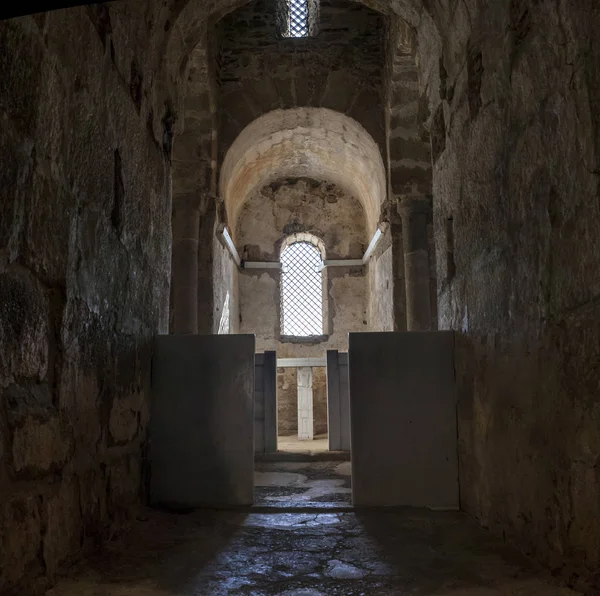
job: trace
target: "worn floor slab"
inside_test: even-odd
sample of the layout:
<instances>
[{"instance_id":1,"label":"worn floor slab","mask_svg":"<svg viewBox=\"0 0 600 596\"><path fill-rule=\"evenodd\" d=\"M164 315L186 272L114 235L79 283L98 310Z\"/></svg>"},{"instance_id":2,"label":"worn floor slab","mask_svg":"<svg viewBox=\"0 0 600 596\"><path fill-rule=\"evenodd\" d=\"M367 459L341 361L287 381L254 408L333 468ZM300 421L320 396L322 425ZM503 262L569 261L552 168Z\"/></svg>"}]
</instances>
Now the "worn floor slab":
<instances>
[{"instance_id":1,"label":"worn floor slab","mask_svg":"<svg viewBox=\"0 0 600 596\"><path fill-rule=\"evenodd\" d=\"M576 593L559 587L541 570L537 570L518 552L499 543L463 514L412 510L401 513L370 512L366 513L280 513L199 512L183 516L149 511L145 521L140 521L127 537L109 546L102 555L79 566L70 577L48 592L47 596L217 596L223 595L281 596L409 596L571 596Z\"/></svg>"},{"instance_id":2,"label":"worn floor slab","mask_svg":"<svg viewBox=\"0 0 600 596\"><path fill-rule=\"evenodd\" d=\"M254 503L256 507L315 508L335 508L351 506L351 465L349 461L343 462L259 462L255 463L254 490Z\"/></svg>"}]
</instances>

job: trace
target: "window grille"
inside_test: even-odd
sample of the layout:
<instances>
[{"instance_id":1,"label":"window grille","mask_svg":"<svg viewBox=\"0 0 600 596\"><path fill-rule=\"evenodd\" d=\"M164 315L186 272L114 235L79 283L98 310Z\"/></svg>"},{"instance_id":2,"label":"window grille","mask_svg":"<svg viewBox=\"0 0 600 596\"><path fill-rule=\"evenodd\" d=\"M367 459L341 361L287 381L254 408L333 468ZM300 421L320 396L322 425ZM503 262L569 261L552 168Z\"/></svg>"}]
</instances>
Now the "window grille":
<instances>
[{"instance_id":1,"label":"window grille","mask_svg":"<svg viewBox=\"0 0 600 596\"><path fill-rule=\"evenodd\" d=\"M282 335L301 337L323 335L323 313L322 260L320 250L309 242L296 242L286 247L281 256L281 321Z\"/></svg>"},{"instance_id":2,"label":"window grille","mask_svg":"<svg viewBox=\"0 0 600 596\"><path fill-rule=\"evenodd\" d=\"M291 37L300 38L309 36L309 19L308 0L288 0L288 24L287 37Z\"/></svg>"}]
</instances>

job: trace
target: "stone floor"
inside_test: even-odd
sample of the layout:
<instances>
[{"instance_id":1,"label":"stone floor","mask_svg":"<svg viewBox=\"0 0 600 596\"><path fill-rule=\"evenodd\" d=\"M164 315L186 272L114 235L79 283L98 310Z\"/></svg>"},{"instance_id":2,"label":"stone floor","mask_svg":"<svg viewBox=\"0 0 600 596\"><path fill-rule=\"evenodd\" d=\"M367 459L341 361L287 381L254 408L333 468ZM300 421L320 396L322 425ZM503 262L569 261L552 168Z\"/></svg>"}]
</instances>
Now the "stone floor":
<instances>
[{"instance_id":1,"label":"stone floor","mask_svg":"<svg viewBox=\"0 0 600 596\"><path fill-rule=\"evenodd\" d=\"M328 438L328 434L320 435L316 435L313 440L300 440L297 435L283 436L278 436L277 443L277 447L278 451L298 453L320 453L328 451L329 447Z\"/></svg>"},{"instance_id":2,"label":"stone floor","mask_svg":"<svg viewBox=\"0 0 600 596\"><path fill-rule=\"evenodd\" d=\"M146 510L127 536L108 545L102 554L81 564L46 596L218 596L222 595L281 596L571 596L577 593L560 587L542 570L537 569L517 551L498 542L462 513L420 510L386 511L355 511L349 506L350 470L348 462L286 463L258 464L256 474L256 507L247 511L199 511L185 515Z\"/></svg>"},{"instance_id":3,"label":"stone floor","mask_svg":"<svg viewBox=\"0 0 600 596\"><path fill-rule=\"evenodd\" d=\"M344 508L351 509L351 465L349 461L343 462L323 462L257 462L255 466L255 489L254 493L255 507L318 508Z\"/></svg>"}]
</instances>

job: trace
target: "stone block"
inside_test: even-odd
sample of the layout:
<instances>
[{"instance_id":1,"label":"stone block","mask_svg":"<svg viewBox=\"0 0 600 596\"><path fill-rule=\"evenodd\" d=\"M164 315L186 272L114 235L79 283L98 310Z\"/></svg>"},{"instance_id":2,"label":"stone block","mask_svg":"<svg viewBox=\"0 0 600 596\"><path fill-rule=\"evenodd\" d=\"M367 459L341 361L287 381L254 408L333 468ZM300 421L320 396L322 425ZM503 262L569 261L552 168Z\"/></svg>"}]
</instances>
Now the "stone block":
<instances>
[{"instance_id":1,"label":"stone block","mask_svg":"<svg viewBox=\"0 0 600 596\"><path fill-rule=\"evenodd\" d=\"M347 91L350 89L356 89L358 81L353 75L352 71L338 69L330 72L323 93L320 106L344 113L350 107L350 103L352 99L352 94Z\"/></svg>"},{"instance_id":2,"label":"stone block","mask_svg":"<svg viewBox=\"0 0 600 596\"><path fill-rule=\"evenodd\" d=\"M4 502L0 510L0 593L3 593L27 574L29 570L39 572L40 563L38 559L41 541L41 530L42 524L37 500L32 496L19 496Z\"/></svg>"},{"instance_id":3,"label":"stone block","mask_svg":"<svg viewBox=\"0 0 600 596\"><path fill-rule=\"evenodd\" d=\"M24 198L25 219L26 217L23 252L26 265L43 279L64 283L69 255L69 241L71 228L75 214L75 200L72 194L65 190L60 182L50 176L34 174L31 192Z\"/></svg>"},{"instance_id":4,"label":"stone block","mask_svg":"<svg viewBox=\"0 0 600 596\"><path fill-rule=\"evenodd\" d=\"M0 80L2 80L2 92L0 96L0 111L11 115L11 120L15 123L22 134L31 138L35 130L39 95L39 82L42 71L43 46L40 38L28 31L22 26L22 22L8 20L0 23L0 48L11 48L11 51L3 51L0 56Z\"/></svg>"},{"instance_id":5,"label":"stone block","mask_svg":"<svg viewBox=\"0 0 600 596\"><path fill-rule=\"evenodd\" d=\"M4 166L0 169L0 188L4 189L0 206L0 265L2 265L2 251L7 249L7 256L11 253L15 253L17 248L18 236L15 232L21 228L23 216L23 205L21 193L28 190L29 185L24 182L20 177L23 156L18 154L14 148L19 145L18 133L3 125L0 136L0 160ZM11 189L17 189L22 192L15 192Z\"/></svg>"},{"instance_id":6,"label":"stone block","mask_svg":"<svg viewBox=\"0 0 600 596\"><path fill-rule=\"evenodd\" d=\"M12 269L0 275L0 340L3 349L0 353L0 373L23 377L30 377L42 380L46 375L48 360L48 302L42 286L24 270Z\"/></svg>"},{"instance_id":7,"label":"stone block","mask_svg":"<svg viewBox=\"0 0 600 596\"><path fill-rule=\"evenodd\" d=\"M13 464L16 474L39 475L60 470L70 458L73 452L73 440L69 432L56 414L46 420L38 420L33 417L28 417L23 425L15 429L12 444Z\"/></svg>"},{"instance_id":8,"label":"stone block","mask_svg":"<svg viewBox=\"0 0 600 596\"><path fill-rule=\"evenodd\" d=\"M108 500L110 512L114 515L126 511L139 502L139 498L141 486L141 467L140 458L132 455L127 455L113 462L109 465L107 470L108 486Z\"/></svg>"},{"instance_id":9,"label":"stone block","mask_svg":"<svg viewBox=\"0 0 600 596\"><path fill-rule=\"evenodd\" d=\"M61 383L59 389L59 408L63 416L67 416L71 424L77 449L89 455L96 453L102 434L102 426L100 416L100 393L97 376L91 371L85 371L84 366L77 364L82 360L79 356L76 361L65 361L61 373Z\"/></svg>"},{"instance_id":10,"label":"stone block","mask_svg":"<svg viewBox=\"0 0 600 596\"><path fill-rule=\"evenodd\" d=\"M125 443L132 440L138 431L140 420L140 414L142 406L143 398L140 393L134 393L124 397L115 397L112 404L109 421L109 429L112 437L115 443Z\"/></svg>"},{"instance_id":11,"label":"stone block","mask_svg":"<svg viewBox=\"0 0 600 596\"><path fill-rule=\"evenodd\" d=\"M43 557L49 577L53 577L62 569L64 564L75 556L81 548L81 537L82 533L81 514L78 483L69 479L63 479L57 491L46 499L45 505L47 521L43 544Z\"/></svg>"},{"instance_id":12,"label":"stone block","mask_svg":"<svg viewBox=\"0 0 600 596\"><path fill-rule=\"evenodd\" d=\"M99 466L87 470L78 475L82 518L83 536L84 541L98 546L108 534L109 521L107 497L108 490L107 487L107 477L103 467Z\"/></svg>"},{"instance_id":13,"label":"stone block","mask_svg":"<svg viewBox=\"0 0 600 596\"><path fill-rule=\"evenodd\" d=\"M399 135L391 138L390 143L390 153L392 161L397 161L403 159L409 160L411 162L417 162L422 163L424 168L426 168L431 176L430 165L431 161L430 152L430 147L429 143L425 143L418 138L405 138Z\"/></svg>"}]
</instances>

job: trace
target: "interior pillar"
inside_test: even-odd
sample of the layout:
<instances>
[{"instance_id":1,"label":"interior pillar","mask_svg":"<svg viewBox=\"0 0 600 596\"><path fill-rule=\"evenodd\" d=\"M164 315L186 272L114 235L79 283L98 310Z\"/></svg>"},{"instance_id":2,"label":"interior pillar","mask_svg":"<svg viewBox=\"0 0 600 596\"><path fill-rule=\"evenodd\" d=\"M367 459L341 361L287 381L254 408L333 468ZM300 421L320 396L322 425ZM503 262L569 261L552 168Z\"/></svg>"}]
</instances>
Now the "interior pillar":
<instances>
[{"instance_id":1,"label":"interior pillar","mask_svg":"<svg viewBox=\"0 0 600 596\"><path fill-rule=\"evenodd\" d=\"M173 302L173 334L198 334L198 262L200 207L198 198L185 197L187 198L174 201L173 230L172 282L173 286L172 296Z\"/></svg>"},{"instance_id":2,"label":"interior pillar","mask_svg":"<svg viewBox=\"0 0 600 596\"><path fill-rule=\"evenodd\" d=\"M429 201L425 198L408 197L402 200L399 206L399 212L402 218L405 271L406 304L407 331L427 331L431 329L431 308L427 220L430 207Z\"/></svg>"}]
</instances>

